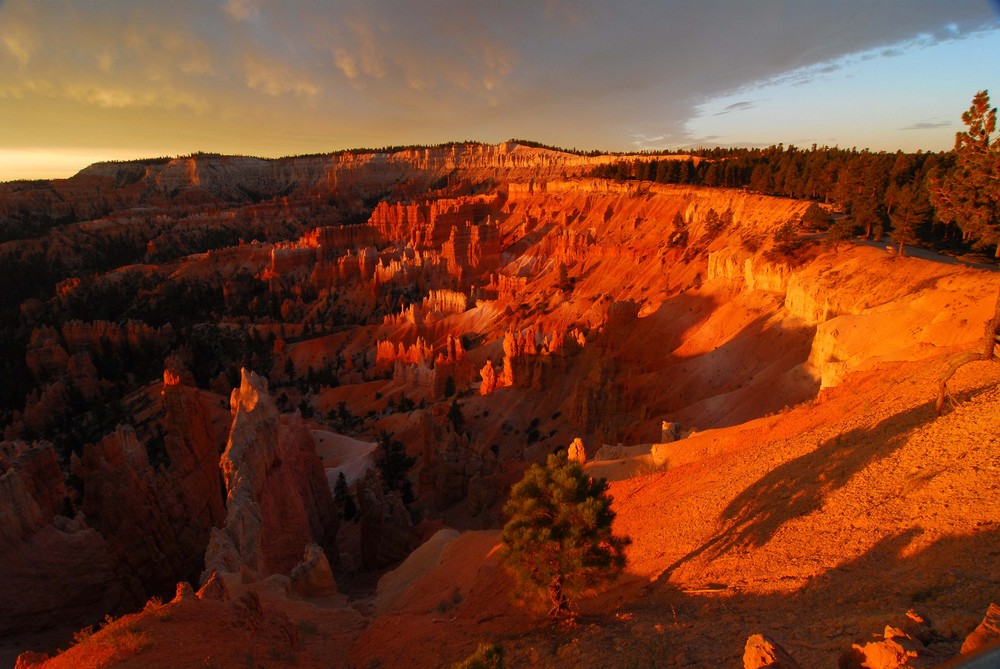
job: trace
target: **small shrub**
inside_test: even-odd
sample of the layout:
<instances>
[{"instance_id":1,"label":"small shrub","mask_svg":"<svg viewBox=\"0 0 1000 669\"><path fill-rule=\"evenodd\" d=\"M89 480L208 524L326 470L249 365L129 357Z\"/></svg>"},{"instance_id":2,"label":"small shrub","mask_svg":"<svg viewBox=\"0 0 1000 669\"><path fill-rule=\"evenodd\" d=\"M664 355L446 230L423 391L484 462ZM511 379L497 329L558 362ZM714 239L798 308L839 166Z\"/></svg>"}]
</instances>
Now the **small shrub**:
<instances>
[{"instance_id":1,"label":"small shrub","mask_svg":"<svg viewBox=\"0 0 1000 669\"><path fill-rule=\"evenodd\" d=\"M439 603L435 609L440 613L444 613L460 604L463 600L460 588L456 585L452 591L450 598Z\"/></svg>"},{"instance_id":2,"label":"small shrub","mask_svg":"<svg viewBox=\"0 0 1000 669\"><path fill-rule=\"evenodd\" d=\"M798 235L798 226L794 220L788 220L779 226L773 233L774 251L779 254L786 256L790 256L802 245L802 241Z\"/></svg>"},{"instance_id":3,"label":"small shrub","mask_svg":"<svg viewBox=\"0 0 1000 669\"><path fill-rule=\"evenodd\" d=\"M120 661L140 653L152 646L152 641L146 633L141 630L137 620L123 618L116 620L109 615L105 617L105 623L102 629L91 637L91 641L110 648L113 652L114 661Z\"/></svg>"},{"instance_id":4,"label":"small shrub","mask_svg":"<svg viewBox=\"0 0 1000 669\"><path fill-rule=\"evenodd\" d=\"M73 633L72 638L74 645L82 644L92 637L93 633L94 633L93 626L87 626Z\"/></svg>"},{"instance_id":5,"label":"small shrub","mask_svg":"<svg viewBox=\"0 0 1000 669\"><path fill-rule=\"evenodd\" d=\"M832 218L831 214L816 203L812 203L802 216L802 225L806 230L824 231L829 229L832 222Z\"/></svg>"},{"instance_id":6,"label":"small shrub","mask_svg":"<svg viewBox=\"0 0 1000 669\"><path fill-rule=\"evenodd\" d=\"M451 669L503 669L503 663L504 651L502 645L498 643L481 643L477 648L475 652L461 662L453 664Z\"/></svg>"},{"instance_id":7,"label":"small shrub","mask_svg":"<svg viewBox=\"0 0 1000 669\"><path fill-rule=\"evenodd\" d=\"M740 244L742 248L752 253L756 253L763 246L763 240L760 235L748 234L740 239Z\"/></svg>"}]
</instances>

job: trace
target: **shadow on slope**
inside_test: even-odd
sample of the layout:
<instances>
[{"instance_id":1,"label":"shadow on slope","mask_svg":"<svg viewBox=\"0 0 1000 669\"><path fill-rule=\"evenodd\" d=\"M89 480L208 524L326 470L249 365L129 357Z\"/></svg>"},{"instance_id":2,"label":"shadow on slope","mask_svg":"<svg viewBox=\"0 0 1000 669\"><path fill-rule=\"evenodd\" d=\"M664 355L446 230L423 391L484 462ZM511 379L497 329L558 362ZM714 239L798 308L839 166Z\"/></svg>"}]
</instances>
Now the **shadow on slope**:
<instances>
[{"instance_id":1,"label":"shadow on slope","mask_svg":"<svg viewBox=\"0 0 1000 669\"><path fill-rule=\"evenodd\" d=\"M737 666L748 635L765 632L780 642L802 666L836 666L837 658L856 642L869 641L888 624L904 626L904 613L912 607L929 620L934 631L929 651L938 663L956 654L965 636L980 619L1000 586L1000 577L988 566L1000 558L1000 530L993 528L974 534L945 536L924 547L914 549L924 533L920 527L913 527L883 538L862 555L809 580L793 593L759 595L724 589L715 593L687 592L660 581L647 596L626 607L635 619L644 621L648 633L639 637L630 652L633 667L659 666L652 650L666 646L674 656L682 654L695 666ZM579 666L601 666L585 661Z\"/></svg>"},{"instance_id":2,"label":"shadow on slope","mask_svg":"<svg viewBox=\"0 0 1000 669\"><path fill-rule=\"evenodd\" d=\"M870 464L891 454L905 444L907 435L911 430L935 420L933 402L927 402L900 413L890 416L871 428L857 428L828 440L810 452L776 467L733 499L721 514L721 521L730 523L725 530L669 567L664 573L668 575L683 563L704 553L714 557L734 548L764 546L782 526L792 519L805 516L821 508L825 499L832 493L848 484L852 477Z\"/></svg>"}]
</instances>

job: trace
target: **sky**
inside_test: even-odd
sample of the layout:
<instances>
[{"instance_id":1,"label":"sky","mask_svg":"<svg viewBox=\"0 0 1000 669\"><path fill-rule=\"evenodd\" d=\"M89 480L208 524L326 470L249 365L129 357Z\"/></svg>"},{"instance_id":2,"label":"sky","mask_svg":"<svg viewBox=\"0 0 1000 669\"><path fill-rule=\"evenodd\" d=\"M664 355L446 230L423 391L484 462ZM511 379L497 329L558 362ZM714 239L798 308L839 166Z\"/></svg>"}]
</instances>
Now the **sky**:
<instances>
[{"instance_id":1,"label":"sky","mask_svg":"<svg viewBox=\"0 0 1000 669\"><path fill-rule=\"evenodd\" d=\"M517 137L569 148L627 151L713 146L822 145L889 150L948 150L976 91L990 88L1000 98L1000 0L487 0L0 0L0 179L67 177L94 161L214 152L273 157L354 148L474 140L494 143Z\"/></svg>"}]
</instances>

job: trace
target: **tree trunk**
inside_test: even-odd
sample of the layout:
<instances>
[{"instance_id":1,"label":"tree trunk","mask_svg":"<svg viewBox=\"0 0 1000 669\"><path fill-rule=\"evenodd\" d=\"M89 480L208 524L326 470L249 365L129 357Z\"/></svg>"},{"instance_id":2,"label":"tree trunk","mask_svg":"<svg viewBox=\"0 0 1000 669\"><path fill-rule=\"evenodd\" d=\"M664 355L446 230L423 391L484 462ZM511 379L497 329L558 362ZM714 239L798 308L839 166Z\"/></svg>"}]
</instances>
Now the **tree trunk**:
<instances>
[{"instance_id":1,"label":"tree trunk","mask_svg":"<svg viewBox=\"0 0 1000 669\"><path fill-rule=\"evenodd\" d=\"M936 413L940 416L947 393L947 383L962 366L975 361L987 361L995 359L995 350L1000 332L1000 288L998 291L993 318L985 324L983 337L980 350L967 352L953 358L949 363L944 373L939 380L939 394L936 404Z\"/></svg>"},{"instance_id":2,"label":"tree trunk","mask_svg":"<svg viewBox=\"0 0 1000 669\"><path fill-rule=\"evenodd\" d=\"M552 606L549 611L549 616L553 618L560 618L564 616L568 609L568 604L562 586L562 575L557 575L550 583L548 587L548 593Z\"/></svg>"}]
</instances>

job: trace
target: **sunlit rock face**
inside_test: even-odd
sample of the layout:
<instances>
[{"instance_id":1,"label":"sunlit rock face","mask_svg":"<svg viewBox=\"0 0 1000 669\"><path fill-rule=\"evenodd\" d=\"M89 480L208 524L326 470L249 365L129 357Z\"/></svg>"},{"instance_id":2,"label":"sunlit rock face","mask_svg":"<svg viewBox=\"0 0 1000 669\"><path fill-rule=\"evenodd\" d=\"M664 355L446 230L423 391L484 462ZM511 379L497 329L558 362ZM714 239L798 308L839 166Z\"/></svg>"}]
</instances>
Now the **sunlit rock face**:
<instances>
[{"instance_id":1,"label":"sunlit rock face","mask_svg":"<svg viewBox=\"0 0 1000 669\"><path fill-rule=\"evenodd\" d=\"M277 408L268 393L266 379L243 369L240 387L233 390L231 398L232 424L227 445L220 462L226 489L226 517L223 526L213 530L205 558L204 580L214 572L239 573L244 580L253 581L275 573L288 574L298 563L307 545L330 546L336 535L337 521L330 492L312 435L296 414L282 424Z\"/></svg>"}]
</instances>

